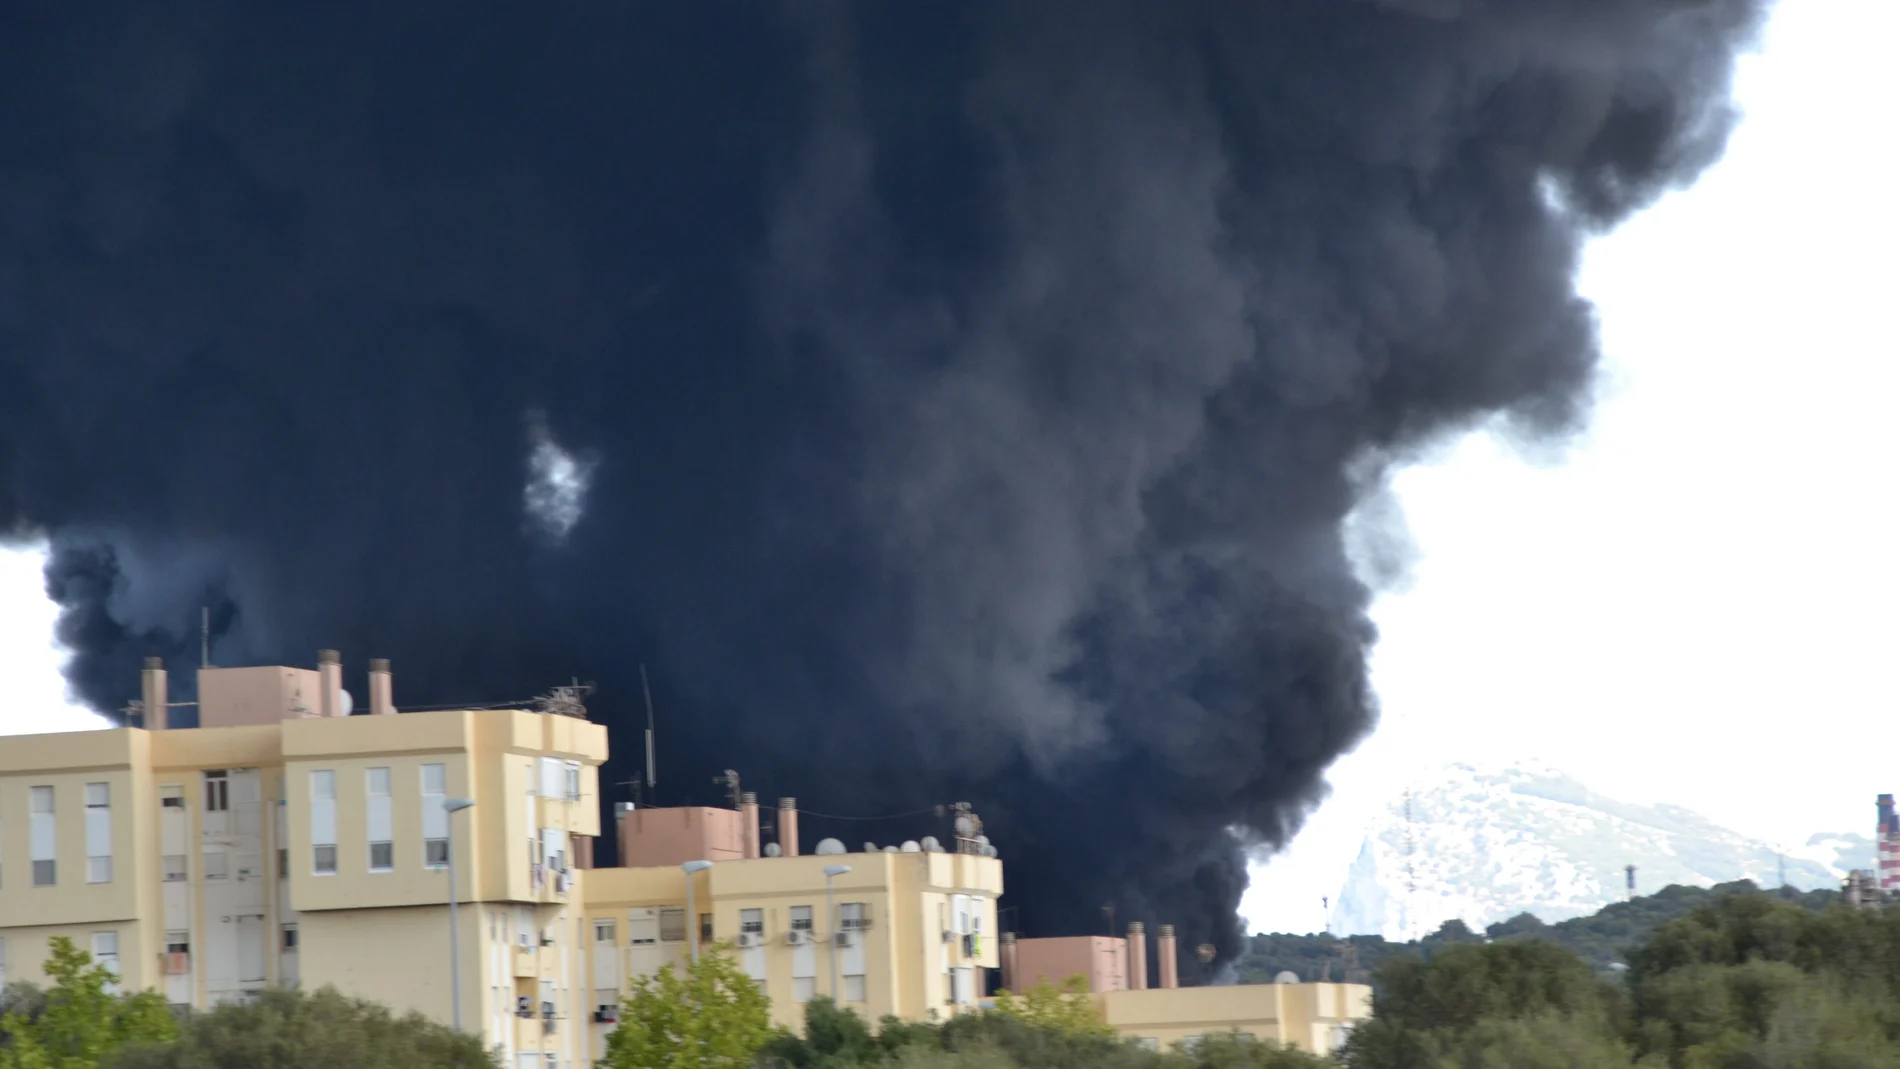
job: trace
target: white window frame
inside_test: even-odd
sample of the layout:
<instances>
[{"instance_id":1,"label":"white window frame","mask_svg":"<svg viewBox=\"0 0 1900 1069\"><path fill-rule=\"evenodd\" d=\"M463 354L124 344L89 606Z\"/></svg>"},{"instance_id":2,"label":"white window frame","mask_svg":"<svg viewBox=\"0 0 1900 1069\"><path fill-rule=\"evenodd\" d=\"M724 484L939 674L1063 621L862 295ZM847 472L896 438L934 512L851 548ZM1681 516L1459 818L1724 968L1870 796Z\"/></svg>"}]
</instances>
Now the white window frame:
<instances>
[{"instance_id":1,"label":"white window frame","mask_svg":"<svg viewBox=\"0 0 1900 1069\"><path fill-rule=\"evenodd\" d=\"M365 768L364 782L366 794L366 864L368 872L380 874L394 872L392 789L393 781L391 770L387 765Z\"/></svg>"},{"instance_id":2,"label":"white window frame","mask_svg":"<svg viewBox=\"0 0 1900 1069\"><path fill-rule=\"evenodd\" d=\"M328 769L309 772L312 875L317 876L335 876L338 872L336 821L336 772Z\"/></svg>"},{"instance_id":3,"label":"white window frame","mask_svg":"<svg viewBox=\"0 0 1900 1069\"><path fill-rule=\"evenodd\" d=\"M450 816L446 810L446 765L442 763L428 763L420 766L419 774L421 790L421 824L423 832L423 863L426 869L446 869L450 845Z\"/></svg>"},{"instance_id":4,"label":"white window frame","mask_svg":"<svg viewBox=\"0 0 1900 1069\"><path fill-rule=\"evenodd\" d=\"M32 887L57 887L57 805L55 788L49 784L29 787L30 810L29 821L30 856L32 863Z\"/></svg>"},{"instance_id":5,"label":"white window frame","mask_svg":"<svg viewBox=\"0 0 1900 1069\"><path fill-rule=\"evenodd\" d=\"M110 784L105 782L92 782L85 785L85 828L87 859L87 883L92 884L111 883L113 876L113 865L111 831Z\"/></svg>"}]
</instances>

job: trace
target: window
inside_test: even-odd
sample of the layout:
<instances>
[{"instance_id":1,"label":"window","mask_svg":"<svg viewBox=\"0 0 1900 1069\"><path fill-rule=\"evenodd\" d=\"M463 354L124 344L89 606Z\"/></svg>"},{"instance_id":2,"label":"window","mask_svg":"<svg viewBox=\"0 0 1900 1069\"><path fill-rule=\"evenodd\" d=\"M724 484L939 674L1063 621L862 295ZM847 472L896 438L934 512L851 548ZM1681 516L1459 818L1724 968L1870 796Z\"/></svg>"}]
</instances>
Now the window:
<instances>
[{"instance_id":1,"label":"window","mask_svg":"<svg viewBox=\"0 0 1900 1069\"><path fill-rule=\"evenodd\" d=\"M564 769L566 801L577 802L582 799L581 782L581 767L579 763L570 761L565 763Z\"/></svg>"},{"instance_id":2,"label":"window","mask_svg":"<svg viewBox=\"0 0 1900 1069\"><path fill-rule=\"evenodd\" d=\"M566 871L566 853L567 833L563 829L547 828L541 830L541 852L548 869L555 872Z\"/></svg>"},{"instance_id":3,"label":"window","mask_svg":"<svg viewBox=\"0 0 1900 1069\"><path fill-rule=\"evenodd\" d=\"M205 771L205 811L210 812L223 812L228 810L228 774L223 770Z\"/></svg>"},{"instance_id":4,"label":"window","mask_svg":"<svg viewBox=\"0 0 1900 1069\"><path fill-rule=\"evenodd\" d=\"M435 868L445 867L449 860L449 815L444 807L446 800L446 768L444 764L432 763L421 765L422 832L424 839L424 862L426 867Z\"/></svg>"},{"instance_id":5,"label":"window","mask_svg":"<svg viewBox=\"0 0 1900 1069\"><path fill-rule=\"evenodd\" d=\"M277 878L282 879L289 879L289 850L281 847L276 850L277 860Z\"/></svg>"},{"instance_id":6,"label":"window","mask_svg":"<svg viewBox=\"0 0 1900 1069\"><path fill-rule=\"evenodd\" d=\"M311 820L311 839L313 850L313 872L317 875L329 875L337 873L336 830L336 783L334 770L320 770L310 772Z\"/></svg>"},{"instance_id":7,"label":"window","mask_svg":"<svg viewBox=\"0 0 1900 1069\"><path fill-rule=\"evenodd\" d=\"M163 882L182 882L188 879L186 856L181 854L164 855L163 862Z\"/></svg>"},{"instance_id":8,"label":"window","mask_svg":"<svg viewBox=\"0 0 1900 1069\"><path fill-rule=\"evenodd\" d=\"M286 952L295 952L299 946L299 932L297 924L287 924L282 926L281 939L281 949Z\"/></svg>"},{"instance_id":9,"label":"window","mask_svg":"<svg viewBox=\"0 0 1900 1069\"><path fill-rule=\"evenodd\" d=\"M214 847L205 849L203 856L203 872L205 880L220 879L225 879L228 873L227 866L227 855L223 849Z\"/></svg>"},{"instance_id":10,"label":"window","mask_svg":"<svg viewBox=\"0 0 1900 1069\"><path fill-rule=\"evenodd\" d=\"M790 930L810 933L813 929L813 922L812 907L808 905L790 907Z\"/></svg>"},{"instance_id":11,"label":"window","mask_svg":"<svg viewBox=\"0 0 1900 1069\"><path fill-rule=\"evenodd\" d=\"M641 908L628 911L628 943L634 946L654 945L659 939L659 911L649 908Z\"/></svg>"},{"instance_id":12,"label":"window","mask_svg":"<svg viewBox=\"0 0 1900 1069\"><path fill-rule=\"evenodd\" d=\"M681 908L664 908L660 911L659 926L659 939L663 942L683 942L686 938L686 923L685 910Z\"/></svg>"},{"instance_id":13,"label":"window","mask_svg":"<svg viewBox=\"0 0 1900 1069\"><path fill-rule=\"evenodd\" d=\"M161 798L161 804L162 808L184 808L184 800L181 794L168 794Z\"/></svg>"},{"instance_id":14,"label":"window","mask_svg":"<svg viewBox=\"0 0 1900 1069\"><path fill-rule=\"evenodd\" d=\"M844 903L839 906L840 916L840 931L863 931L871 928L868 909L866 903Z\"/></svg>"},{"instance_id":15,"label":"window","mask_svg":"<svg viewBox=\"0 0 1900 1069\"><path fill-rule=\"evenodd\" d=\"M112 864L109 783L87 783L85 790L86 807L85 820L85 831L87 854L87 883L109 883L112 878Z\"/></svg>"},{"instance_id":16,"label":"window","mask_svg":"<svg viewBox=\"0 0 1900 1069\"><path fill-rule=\"evenodd\" d=\"M539 793L542 797L552 799L562 799L566 798L564 764L557 758L543 757L540 761L540 788Z\"/></svg>"},{"instance_id":17,"label":"window","mask_svg":"<svg viewBox=\"0 0 1900 1069\"><path fill-rule=\"evenodd\" d=\"M393 842L390 769L385 766L366 769L367 810L366 815L366 835L369 847L369 871L374 872L388 872L393 870Z\"/></svg>"},{"instance_id":18,"label":"window","mask_svg":"<svg viewBox=\"0 0 1900 1069\"><path fill-rule=\"evenodd\" d=\"M702 944L708 944L714 941L714 934L713 915L709 913L701 913L699 917L699 939Z\"/></svg>"},{"instance_id":19,"label":"window","mask_svg":"<svg viewBox=\"0 0 1900 1069\"><path fill-rule=\"evenodd\" d=\"M189 942L189 932L181 930L166 932L166 949L168 954L188 954L190 949Z\"/></svg>"},{"instance_id":20,"label":"window","mask_svg":"<svg viewBox=\"0 0 1900 1069\"><path fill-rule=\"evenodd\" d=\"M844 1001L861 1003L866 1001L866 991L865 976L860 975L847 975L843 977L844 993Z\"/></svg>"},{"instance_id":21,"label":"window","mask_svg":"<svg viewBox=\"0 0 1900 1069\"><path fill-rule=\"evenodd\" d=\"M763 909L741 909L740 914L740 931L745 934L762 935L764 930L763 915Z\"/></svg>"},{"instance_id":22,"label":"window","mask_svg":"<svg viewBox=\"0 0 1900 1069\"><path fill-rule=\"evenodd\" d=\"M815 978L810 976L793 977L793 996L796 1003L806 1003L811 1001L815 995Z\"/></svg>"},{"instance_id":23,"label":"window","mask_svg":"<svg viewBox=\"0 0 1900 1069\"><path fill-rule=\"evenodd\" d=\"M91 938L92 957L97 964L110 972L115 977L119 975L118 940L116 931L94 932Z\"/></svg>"},{"instance_id":24,"label":"window","mask_svg":"<svg viewBox=\"0 0 1900 1069\"><path fill-rule=\"evenodd\" d=\"M615 943L616 931L615 922L611 920L595 920L594 925L594 938L597 943Z\"/></svg>"},{"instance_id":25,"label":"window","mask_svg":"<svg viewBox=\"0 0 1900 1069\"><path fill-rule=\"evenodd\" d=\"M54 788L50 786L30 787L30 823L29 832L32 866L32 884L39 887L56 885L56 837Z\"/></svg>"}]
</instances>

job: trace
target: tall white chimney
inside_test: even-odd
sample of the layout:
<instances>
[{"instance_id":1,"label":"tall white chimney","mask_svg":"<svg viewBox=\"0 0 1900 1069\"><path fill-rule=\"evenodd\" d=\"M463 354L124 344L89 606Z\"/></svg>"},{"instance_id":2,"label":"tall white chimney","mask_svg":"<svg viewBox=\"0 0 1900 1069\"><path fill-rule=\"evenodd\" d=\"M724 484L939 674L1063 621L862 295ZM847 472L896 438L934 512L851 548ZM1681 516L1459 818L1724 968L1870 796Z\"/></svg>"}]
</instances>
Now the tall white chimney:
<instances>
[{"instance_id":1,"label":"tall white chimney","mask_svg":"<svg viewBox=\"0 0 1900 1069\"><path fill-rule=\"evenodd\" d=\"M318 655L318 669L320 677L320 715L324 717L335 717L343 715L342 702L342 671L339 652L335 650L319 650Z\"/></svg>"},{"instance_id":2,"label":"tall white chimney","mask_svg":"<svg viewBox=\"0 0 1900 1069\"><path fill-rule=\"evenodd\" d=\"M394 715L397 711L393 705L393 683L389 659L376 658L369 661L368 686L370 710L371 715Z\"/></svg>"}]
</instances>

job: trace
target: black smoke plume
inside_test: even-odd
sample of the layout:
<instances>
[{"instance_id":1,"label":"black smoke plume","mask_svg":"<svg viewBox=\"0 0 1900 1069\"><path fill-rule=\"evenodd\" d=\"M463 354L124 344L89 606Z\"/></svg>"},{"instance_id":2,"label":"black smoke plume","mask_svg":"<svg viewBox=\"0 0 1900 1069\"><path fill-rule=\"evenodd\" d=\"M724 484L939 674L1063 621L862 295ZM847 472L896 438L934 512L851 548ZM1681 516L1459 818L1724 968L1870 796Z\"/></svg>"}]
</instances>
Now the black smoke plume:
<instances>
[{"instance_id":1,"label":"black smoke plume","mask_svg":"<svg viewBox=\"0 0 1900 1069\"><path fill-rule=\"evenodd\" d=\"M1366 0L813 3L168 3L18 0L0 15L0 531L47 539L76 692L106 711L133 695L141 656L196 660L198 606L214 606L217 660L308 664L319 646L394 659L401 701L514 699L576 675L597 680L621 780L637 765L640 661L657 681L663 802L712 801L721 768L824 813L873 814L972 800L1009 863L1011 924L1033 934L1099 931L1105 914L1180 926L1180 946L1236 954L1245 851L1282 845L1323 793L1323 769L1371 729L1369 589L1350 565L1346 518L1420 442L1497 417L1529 433L1564 432L1583 417L1596 354L1592 313L1572 288L1581 238L1693 178L1724 145L1730 65L1760 17L1758 0ZM809 819L804 834L887 841L907 828Z\"/></svg>"}]
</instances>

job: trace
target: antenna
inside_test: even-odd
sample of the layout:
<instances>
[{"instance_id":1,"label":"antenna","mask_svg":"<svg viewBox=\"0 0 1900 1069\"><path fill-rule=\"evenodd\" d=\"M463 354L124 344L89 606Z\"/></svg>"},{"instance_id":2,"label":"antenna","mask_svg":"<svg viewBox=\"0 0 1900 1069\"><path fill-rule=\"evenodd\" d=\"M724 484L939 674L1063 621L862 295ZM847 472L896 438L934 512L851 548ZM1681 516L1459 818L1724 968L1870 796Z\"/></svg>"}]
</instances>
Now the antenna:
<instances>
[{"instance_id":1,"label":"antenna","mask_svg":"<svg viewBox=\"0 0 1900 1069\"><path fill-rule=\"evenodd\" d=\"M646 668L642 661L640 668L643 696L647 718L645 733L645 757L646 761L645 784L648 794L655 786L654 719L653 708Z\"/></svg>"},{"instance_id":2,"label":"antenna","mask_svg":"<svg viewBox=\"0 0 1900 1069\"><path fill-rule=\"evenodd\" d=\"M210 616L208 606L201 606L201 668L212 668L209 655L210 633Z\"/></svg>"},{"instance_id":3,"label":"antenna","mask_svg":"<svg viewBox=\"0 0 1900 1069\"><path fill-rule=\"evenodd\" d=\"M1631 900L1635 897L1636 879L1636 866L1632 865L1626 865L1626 898Z\"/></svg>"}]
</instances>

